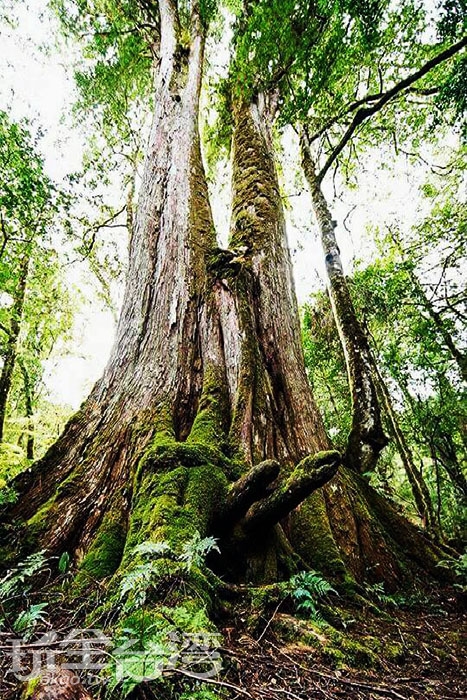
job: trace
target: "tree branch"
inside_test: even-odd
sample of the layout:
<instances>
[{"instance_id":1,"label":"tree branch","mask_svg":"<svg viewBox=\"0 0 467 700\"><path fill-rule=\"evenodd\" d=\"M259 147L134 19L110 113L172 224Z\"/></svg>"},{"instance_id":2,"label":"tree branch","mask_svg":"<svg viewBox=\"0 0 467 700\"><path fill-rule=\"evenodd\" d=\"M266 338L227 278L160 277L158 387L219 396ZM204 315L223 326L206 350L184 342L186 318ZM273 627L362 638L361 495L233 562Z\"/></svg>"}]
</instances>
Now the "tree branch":
<instances>
[{"instance_id":1,"label":"tree branch","mask_svg":"<svg viewBox=\"0 0 467 700\"><path fill-rule=\"evenodd\" d=\"M329 156L318 176L318 180L321 182L331 166L351 139L359 126L371 116L381 110L390 101L423 77L433 69L453 56L467 45L467 36L464 36L461 40L435 56L424 64L421 68L402 80L387 91L372 105L358 110L355 115L350 125L340 141Z\"/></svg>"}]
</instances>

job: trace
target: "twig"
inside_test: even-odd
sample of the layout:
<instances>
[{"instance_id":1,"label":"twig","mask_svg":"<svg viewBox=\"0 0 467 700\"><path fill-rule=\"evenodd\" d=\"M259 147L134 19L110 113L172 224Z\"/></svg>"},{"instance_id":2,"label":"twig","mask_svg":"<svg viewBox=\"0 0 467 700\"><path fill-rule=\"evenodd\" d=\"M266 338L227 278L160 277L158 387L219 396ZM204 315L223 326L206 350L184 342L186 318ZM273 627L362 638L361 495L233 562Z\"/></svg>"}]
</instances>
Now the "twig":
<instances>
[{"instance_id":1,"label":"twig","mask_svg":"<svg viewBox=\"0 0 467 700\"><path fill-rule=\"evenodd\" d=\"M284 600L281 600L276 607L272 615L268 621L261 634L257 640L255 640L259 643L263 638L270 626Z\"/></svg>"},{"instance_id":2,"label":"twig","mask_svg":"<svg viewBox=\"0 0 467 700\"><path fill-rule=\"evenodd\" d=\"M200 677L198 674L183 670L183 669L176 668L172 670L171 669L170 673L178 673L187 677L197 680L202 680L203 682L208 683L219 686L229 688L233 690L250 698L254 698L249 692L237 685L224 681L217 680L212 678L204 678L200 679Z\"/></svg>"}]
</instances>

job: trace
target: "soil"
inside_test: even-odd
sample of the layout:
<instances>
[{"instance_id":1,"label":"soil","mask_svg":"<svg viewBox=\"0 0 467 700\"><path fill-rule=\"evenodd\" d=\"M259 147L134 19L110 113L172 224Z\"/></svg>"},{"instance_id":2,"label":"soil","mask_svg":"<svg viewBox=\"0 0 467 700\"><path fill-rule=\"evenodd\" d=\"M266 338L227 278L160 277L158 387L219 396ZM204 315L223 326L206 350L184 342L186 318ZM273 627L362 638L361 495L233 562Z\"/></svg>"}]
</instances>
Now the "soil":
<instances>
[{"instance_id":1,"label":"soil","mask_svg":"<svg viewBox=\"0 0 467 700\"><path fill-rule=\"evenodd\" d=\"M376 644L378 651L352 662L350 653L343 649L335 656L320 644L309 645L296 640L293 633L283 634L285 623L309 625L305 617L296 618L288 600L268 612L252 615L252 610L238 605L220 627L223 637L222 648L223 669L219 677L211 680L213 691L221 691L220 696L233 700L248 698L255 700L378 700L386 698L396 700L460 700L467 697L467 666L465 659L467 632L465 603L453 589L445 589L428 595L407 597L377 605L363 600L359 603L333 597L325 611L327 619L331 617L334 628L352 642L369 649ZM128 700L177 700L181 688L176 677L172 676L172 692L153 683L141 686L139 693L129 696ZM22 691L6 671L6 651L0 651L0 700L18 700ZM322 622L313 626L318 636L328 634L326 624ZM1 637L3 650L7 634L3 632ZM67 621L62 617L61 622L65 630ZM180 678L185 684L191 680ZM40 698L52 698L46 694Z\"/></svg>"},{"instance_id":2,"label":"soil","mask_svg":"<svg viewBox=\"0 0 467 700\"><path fill-rule=\"evenodd\" d=\"M318 649L303 644L285 643L274 631L274 619L282 614L275 610L271 618L262 617L263 631L253 636L239 625L223 630L228 643L224 653L229 669L224 679L238 687L237 693L232 689L231 699L246 697L264 700L329 700L345 698L351 700L389 698L401 700L459 700L467 697L467 674L466 653L467 631L465 606L452 591L446 590L417 605L411 604L409 608L386 608L382 615L363 608L355 609L355 620L351 630L351 637L364 644L369 637L384 638L386 648L398 648L397 658L390 661L382 654L378 656L376 664L369 668L357 668L347 661L332 664Z\"/></svg>"}]
</instances>

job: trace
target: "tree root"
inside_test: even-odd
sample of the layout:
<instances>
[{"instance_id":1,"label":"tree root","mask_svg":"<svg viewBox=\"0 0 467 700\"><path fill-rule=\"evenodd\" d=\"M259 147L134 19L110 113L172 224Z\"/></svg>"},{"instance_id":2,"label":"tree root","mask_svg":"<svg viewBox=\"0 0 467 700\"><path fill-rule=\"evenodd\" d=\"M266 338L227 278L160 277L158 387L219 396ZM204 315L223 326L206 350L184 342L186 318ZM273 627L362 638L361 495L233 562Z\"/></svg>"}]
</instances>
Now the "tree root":
<instances>
[{"instance_id":1,"label":"tree root","mask_svg":"<svg viewBox=\"0 0 467 700\"><path fill-rule=\"evenodd\" d=\"M336 451L325 451L304 458L287 478L274 484L279 474L279 464L273 460L268 460L255 466L232 486L218 518L219 530L233 529L237 524L245 534L272 527L286 516L314 491L324 485L336 474L341 461L341 454Z\"/></svg>"}]
</instances>

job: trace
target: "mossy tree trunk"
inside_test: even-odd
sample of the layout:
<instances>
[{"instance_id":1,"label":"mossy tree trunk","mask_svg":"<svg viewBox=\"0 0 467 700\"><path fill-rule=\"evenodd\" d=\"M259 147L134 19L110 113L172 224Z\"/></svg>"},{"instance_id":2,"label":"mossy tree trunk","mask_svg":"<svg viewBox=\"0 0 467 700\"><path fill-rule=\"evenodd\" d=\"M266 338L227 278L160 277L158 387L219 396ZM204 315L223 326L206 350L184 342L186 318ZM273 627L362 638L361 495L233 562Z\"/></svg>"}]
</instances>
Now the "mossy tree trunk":
<instances>
[{"instance_id":1,"label":"mossy tree trunk","mask_svg":"<svg viewBox=\"0 0 467 700\"><path fill-rule=\"evenodd\" d=\"M335 225L327 203L322 191L320 179L316 171L316 166L306 132L302 131L301 148L303 170L308 184L319 229L328 279L328 288L332 309L345 357L352 400L352 425L345 456L345 461L351 468L360 473L372 471L375 467L380 453L387 443L381 420L381 413L376 389L372 375L373 360L367 337L356 313L344 273L335 233Z\"/></svg>"},{"instance_id":2,"label":"mossy tree trunk","mask_svg":"<svg viewBox=\"0 0 467 700\"><path fill-rule=\"evenodd\" d=\"M155 87L155 109L138 206L132 229L126 290L114 348L103 376L47 455L15 480L20 500L2 518L12 534L11 519L23 523L22 540L31 548L44 548L55 554L69 551L78 570L69 595L89 596L95 583L108 587L108 605L115 605L114 630L129 626L128 614L115 596L119 580L143 561L138 546L145 542L166 543L172 554L166 561L170 595L163 595L164 605L179 606L204 629L210 629L209 613L216 598L211 573L196 565L179 589L180 571L176 558L194 537L218 536L221 553L213 568L234 581L262 583L288 576L298 568L314 565L363 580L379 565L378 580L401 581L400 558L433 570L436 555L416 531L350 471L336 476L341 456L331 448L307 381L300 338L300 327L271 140L271 112L263 95L249 103L239 100L234 104L232 229L229 250L217 247L201 155L198 128L198 106L203 62L204 30L196 3L192 3L189 49L180 28L175 0L160 0L160 56ZM156 593L144 607L154 626L168 622Z\"/></svg>"}]
</instances>

